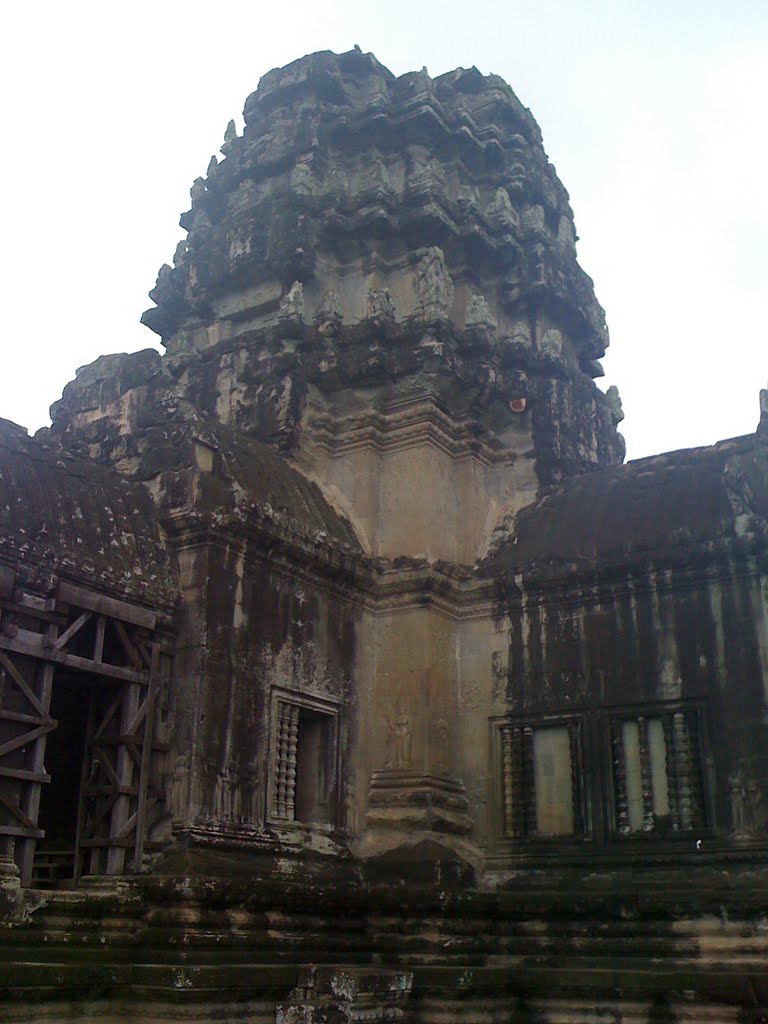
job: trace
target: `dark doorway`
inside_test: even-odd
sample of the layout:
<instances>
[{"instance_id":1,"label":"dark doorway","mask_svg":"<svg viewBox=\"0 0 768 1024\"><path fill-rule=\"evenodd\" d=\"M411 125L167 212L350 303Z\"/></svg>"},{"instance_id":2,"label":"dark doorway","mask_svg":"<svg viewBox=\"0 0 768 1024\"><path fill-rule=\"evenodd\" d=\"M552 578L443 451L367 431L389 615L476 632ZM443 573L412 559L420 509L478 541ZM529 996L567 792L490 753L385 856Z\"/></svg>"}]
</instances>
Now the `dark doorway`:
<instances>
[{"instance_id":1,"label":"dark doorway","mask_svg":"<svg viewBox=\"0 0 768 1024\"><path fill-rule=\"evenodd\" d=\"M45 769L52 781L41 787L39 825L45 832L45 838L38 841L34 857L33 885L37 887L54 887L62 881L74 877L75 847L83 757L86 735L91 687L78 682L76 674L61 670L56 675L53 687L50 714L59 725L47 737L45 757Z\"/></svg>"}]
</instances>

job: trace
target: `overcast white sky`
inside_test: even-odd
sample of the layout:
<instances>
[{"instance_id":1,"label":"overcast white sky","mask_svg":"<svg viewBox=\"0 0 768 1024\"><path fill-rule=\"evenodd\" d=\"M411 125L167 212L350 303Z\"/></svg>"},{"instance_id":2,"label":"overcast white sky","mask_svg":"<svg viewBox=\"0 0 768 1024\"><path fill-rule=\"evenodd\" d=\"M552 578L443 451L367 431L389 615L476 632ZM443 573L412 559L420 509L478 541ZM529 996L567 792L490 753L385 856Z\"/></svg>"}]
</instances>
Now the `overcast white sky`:
<instances>
[{"instance_id":1,"label":"overcast white sky","mask_svg":"<svg viewBox=\"0 0 768 1024\"><path fill-rule=\"evenodd\" d=\"M1 64L4 299L0 414L34 429L47 423L47 409L77 368L101 354L155 346L155 336L138 323L160 264L171 261L192 180L203 174L231 116L242 126L242 105L264 72L316 49L348 50L357 42L397 74L427 66L433 76L463 65L502 75L539 120L548 153L572 198L582 267L594 278L613 338L602 386L616 382L623 397L629 457L714 441L755 429L759 388L765 386L768 282L768 0L398 0L321 2L133 0L129 3L29 1L5 5Z\"/></svg>"}]
</instances>

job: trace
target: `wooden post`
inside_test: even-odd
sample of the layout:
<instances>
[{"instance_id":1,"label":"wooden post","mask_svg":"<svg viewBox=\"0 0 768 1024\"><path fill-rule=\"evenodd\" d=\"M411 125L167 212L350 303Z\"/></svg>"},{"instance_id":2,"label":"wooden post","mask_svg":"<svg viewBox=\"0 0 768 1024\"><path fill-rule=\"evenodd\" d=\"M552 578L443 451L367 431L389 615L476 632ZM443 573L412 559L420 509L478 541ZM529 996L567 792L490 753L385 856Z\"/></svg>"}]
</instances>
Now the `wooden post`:
<instances>
[{"instance_id":1,"label":"wooden post","mask_svg":"<svg viewBox=\"0 0 768 1024\"><path fill-rule=\"evenodd\" d=\"M78 810L76 827L74 869L74 885L76 889L82 874L82 863L84 855L80 846L85 825L86 807L84 791L90 771L89 758L93 741L95 706L94 693L92 687L89 691L87 726L81 764L80 785L78 796Z\"/></svg>"},{"instance_id":2,"label":"wooden post","mask_svg":"<svg viewBox=\"0 0 768 1024\"><path fill-rule=\"evenodd\" d=\"M134 855L134 871L141 872L145 838L148 791L154 733L155 704L159 686L159 646L155 641L151 646L151 657L146 709L145 713L138 793Z\"/></svg>"},{"instance_id":3,"label":"wooden post","mask_svg":"<svg viewBox=\"0 0 768 1024\"><path fill-rule=\"evenodd\" d=\"M39 681L36 695L45 714L49 716L55 667L52 663L47 662L34 669ZM33 837L19 840L19 853L18 862L22 887L31 885L36 841ZM41 782L30 780L24 788L19 805L33 823L37 826L39 813L41 793ZM31 771L40 774L44 773L44 764L47 736L47 731L34 740L31 752L29 767ZM58 628L54 623L46 627L45 640L52 645L56 639Z\"/></svg>"},{"instance_id":4,"label":"wooden post","mask_svg":"<svg viewBox=\"0 0 768 1024\"><path fill-rule=\"evenodd\" d=\"M125 684L120 723L121 736L125 737L139 707L141 687L137 684ZM130 815L130 796L126 793L119 793L112 809L110 825L110 838L118 839ZM133 777L133 761L126 743L122 741L117 751L116 772L120 789L128 789L131 785ZM106 873L110 875L118 875L124 873L125 863L125 848L120 845L108 846Z\"/></svg>"}]
</instances>

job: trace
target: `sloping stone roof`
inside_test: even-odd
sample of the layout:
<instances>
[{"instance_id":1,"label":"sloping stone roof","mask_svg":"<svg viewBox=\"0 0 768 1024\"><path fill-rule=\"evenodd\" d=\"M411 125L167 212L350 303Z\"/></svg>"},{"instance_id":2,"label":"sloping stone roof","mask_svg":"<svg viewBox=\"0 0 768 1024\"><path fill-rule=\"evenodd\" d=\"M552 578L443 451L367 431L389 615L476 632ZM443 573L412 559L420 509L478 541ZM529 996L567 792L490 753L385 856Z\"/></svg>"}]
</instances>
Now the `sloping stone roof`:
<instances>
[{"instance_id":1,"label":"sloping stone roof","mask_svg":"<svg viewBox=\"0 0 768 1024\"><path fill-rule=\"evenodd\" d=\"M237 429L199 412L184 395L176 380L164 369L158 353L151 351L105 356L78 372L77 378L66 386L62 400L52 407L52 436L67 449L104 465L116 465L123 477L149 484L163 508L194 506L205 512L259 509L309 538L322 534L327 540L360 551L360 545L350 524L330 505L317 485L288 463L283 453ZM198 446L202 444L213 454L209 472L198 465Z\"/></svg>"},{"instance_id":2,"label":"sloping stone roof","mask_svg":"<svg viewBox=\"0 0 768 1024\"><path fill-rule=\"evenodd\" d=\"M198 493L198 507L209 507L271 510L276 519L285 521L305 537L321 535L328 540L360 551L360 544L349 522L329 504L318 485L291 466L281 454L266 444L249 437L238 430L211 422L196 425L198 434L207 438L220 452L222 464L213 478L207 478Z\"/></svg>"},{"instance_id":3,"label":"sloping stone roof","mask_svg":"<svg viewBox=\"0 0 768 1024\"><path fill-rule=\"evenodd\" d=\"M25 581L44 588L52 586L59 576L117 595L152 605L171 605L176 597L174 575L159 531L156 513L149 495L143 487L127 483L114 471L69 455L56 446L40 443L11 421L0 419L0 560L21 572Z\"/></svg>"},{"instance_id":4,"label":"sloping stone roof","mask_svg":"<svg viewBox=\"0 0 768 1024\"><path fill-rule=\"evenodd\" d=\"M580 567L626 563L670 554L675 549L685 549L691 559L716 542L768 531L768 448L753 436L725 440L713 446L671 452L584 474L555 488L535 504L522 509L486 564L495 571L512 572L559 566Z\"/></svg>"}]
</instances>

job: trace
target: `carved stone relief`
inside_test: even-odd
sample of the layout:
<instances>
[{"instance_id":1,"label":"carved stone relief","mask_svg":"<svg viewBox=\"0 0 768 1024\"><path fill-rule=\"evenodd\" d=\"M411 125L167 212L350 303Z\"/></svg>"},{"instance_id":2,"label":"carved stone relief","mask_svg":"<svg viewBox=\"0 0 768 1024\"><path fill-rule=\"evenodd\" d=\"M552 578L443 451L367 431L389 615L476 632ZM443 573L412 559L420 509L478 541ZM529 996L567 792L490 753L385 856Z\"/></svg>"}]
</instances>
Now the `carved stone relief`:
<instances>
[{"instance_id":1,"label":"carved stone relief","mask_svg":"<svg viewBox=\"0 0 768 1024\"><path fill-rule=\"evenodd\" d=\"M753 763L748 760L741 760L736 768L729 776L729 793L731 809L733 836L738 839L747 839L764 838L768 832L768 791L764 780L760 778Z\"/></svg>"},{"instance_id":2,"label":"carved stone relief","mask_svg":"<svg viewBox=\"0 0 768 1024\"><path fill-rule=\"evenodd\" d=\"M454 287L446 266L443 251L438 247L430 247L417 265L414 283L417 302L417 315L424 320L447 320L454 300Z\"/></svg>"},{"instance_id":3,"label":"carved stone relief","mask_svg":"<svg viewBox=\"0 0 768 1024\"><path fill-rule=\"evenodd\" d=\"M397 770L409 769L412 765L412 728L409 715L402 708L393 716L387 718L388 728L388 753L385 767Z\"/></svg>"}]
</instances>

